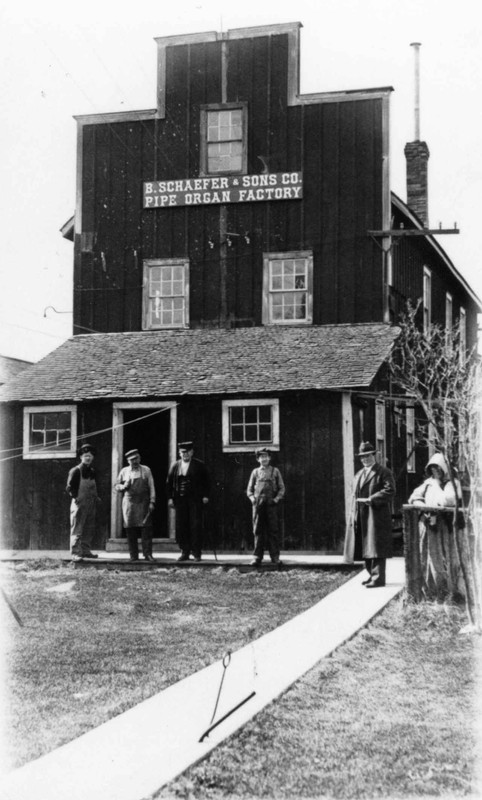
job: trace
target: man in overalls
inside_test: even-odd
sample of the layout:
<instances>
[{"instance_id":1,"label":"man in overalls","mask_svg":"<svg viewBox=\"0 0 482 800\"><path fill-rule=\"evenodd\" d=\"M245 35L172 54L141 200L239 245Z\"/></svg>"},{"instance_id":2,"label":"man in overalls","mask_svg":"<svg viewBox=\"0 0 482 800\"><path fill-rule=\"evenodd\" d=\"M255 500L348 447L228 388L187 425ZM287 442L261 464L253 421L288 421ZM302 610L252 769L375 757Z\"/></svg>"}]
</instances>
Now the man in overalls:
<instances>
[{"instance_id":1,"label":"man in overalls","mask_svg":"<svg viewBox=\"0 0 482 800\"><path fill-rule=\"evenodd\" d=\"M100 500L98 496L95 474L92 464L94 458L95 450L92 445L85 443L79 449L78 454L80 458L80 463L69 471L66 489L71 498L70 517L70 545L72 560L81 561L85 558L98 558L97 554L92 553L91 548L92 539L95 528L95 515L96 507Z\"/></svg>"},{"instance_id":2,"label":"man in overalls","mask_svg":"<svg viewBox=\"0 0 482 800\"><path fill-rule=\"evenodd\" d=\"M277 468L270 465L271 453L267 448L260 448L255 452L260 466L252 471L248 484L247 494L253 506L253 530L255 547L254 548L252 565L259 566L262 562L265 546L269 550L271 561L275 564L280 565L280 549L278 531L278 504L285 495L285 486L280 472Z\"/></svg>"},{"instance_id":3,"label":"man in overalls","mask_svg":"<svg viewBox=\"0 0 482 800\"><path fill-rule=\"evenodd\" d=\"M154 562L152 551L152 525L151 516L155 506L156 496L153 477L150 468L140 463L140 453L136 448L127 452L125 456L129 465L121 470L115 487L122 495L122 511L124 527L126 531L131 561L137 561L139 557L138 546L138 538L141 536L143 557L147 561Z\"/></svg>"}]
</instances>

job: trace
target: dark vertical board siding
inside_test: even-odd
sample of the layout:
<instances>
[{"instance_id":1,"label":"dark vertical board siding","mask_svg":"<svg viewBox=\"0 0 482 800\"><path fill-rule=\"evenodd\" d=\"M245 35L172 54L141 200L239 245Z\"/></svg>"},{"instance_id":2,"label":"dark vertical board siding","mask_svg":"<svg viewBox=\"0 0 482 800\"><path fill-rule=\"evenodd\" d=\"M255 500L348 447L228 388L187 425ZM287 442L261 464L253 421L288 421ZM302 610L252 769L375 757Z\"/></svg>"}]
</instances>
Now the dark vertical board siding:
<instances>
[{"instance_id":1,"label":"dark vertical board siding","mask_svg":"<svg viewBox=\"0 0 482 800\"><path fill-rule=\"evenodd\" d=\"M317 247L320 239L320 220L322 204L321 163L322 148L320 144L322 109L318 106L307 106L304 110L304 141L303 145L304 157L304 179L303 201L305 205L303 245L308 249L313 249Z\"/></svg>"},{"instance_id":2,"label":"dark vertical board siding","mask_svg":"<svg viewBox=\"0 0 482 800\"><path fill-rule=\"evenodd\" d=\"M382 228L382 158L381 139L375 135L375 131L381 130L381 101L366 100L356 103L357 116L356 137L356 173L354 181L354 189L356 213L356 221L354 233L354 262L351 276L347 276L352 285L354 273L356 284L366 286L366 295L364 295L364 305L360 304L360 321L382 320L383 316L383 258L379 247L368 235L368 230L378 229ZM359 306L358 292L353 302Z\"/></svg>"},{"instance_id":3,"label":"dark vertical board siding","mask_svg":"<svg viewBox=\"0 0 482 800\"><path fill-rule=\"evenodd\" d=\"M341 408L339 396L291 393L280 399L281 448L279 453L273 454L273 462L280 470L286 483L287 495L281 509L282 548L291 550L318 549L328 552L338 552L343 536L344 502L342 454L339 447L341 432ZM212 527L217 545L223 549L248 550L252 547L251 507L246 496L247 483L252 470L258 465L253 453L221 453L222 398L182 398L178 410L178 433L180 437L193 438L196 443L196 456L205 461L211 473L213 484L213 491L207 522ZM208 535L205 544L206 551L211 542Z\"/></svg>"},{"instance_id":4,"label":"dark vertical board siding","mask_svg":"<svg viewBox=\"0 0 482 800\"><path fill-rule=\"evenodd\" d=\"M282 36L269 39L269 45L270 90L269 97L269 125L268 132L270 159L270 171L287 171L288 132L286 123L288 111L287 107L288 61L288 36Z\"/></svg>"},{"instance_id":5,"label":"dark vertical board siding","mask_svg":"<svg viewBox=\"0 0 482 800\"><path fill-rule=\"evenodd\" d=\"M336 299L337 311L337 322L357 322L364 317L364 310L369 299L370 289L366 287L365 283L356 266L354 237L357 209L354 188L356 177L356 109L354 103L340 103L340 151L339 166L340 210L338 235L340 240L338 271L339 275L338 286L338 294ZM355 292L357 300L355 305Z\"/></svg>"},{"instance_id":6,"label":"dark vertical board siding","mask_svg":"<svg viewBox=\"0 0 482 800\"><path fill-rule=\"evenodd\" d=\"M114 293L116 300L120 291L122 301L127 305L131 305L135 302L140 308L142 315L142 282L143 276L141 236L142 196L142 173L143 141L144 135L152 140L153 132L152 126L145 128L145 122L136 122L126 126L124 175L125 179L124 201L125 205L124 224L124 253L122 261L122 270L116 274L115 281L119 288L118 292ZM124 287L131 276L135 276L136 284L134 288L131 287L130 297L126 295ZM117 326L120 312L116 310L115 322ZM122 330L122 327L113 327L112 330ZM128 312L126 308L124 312L124 318Z\"/></svg>"},{"instance_id":7,"label":"dark vertical board siding","mask_svg":"<svg viewBox=\"0 0 482 800\"><path fill-rule=\"evenodd\" d=\"M286 144L285 165L280 167L280 171L297 172L302 172L304 181L308 180L307 172L304 165L303 132L304 115L301 107L289 108L283 123L286 130ZM305 249L304 228L304 199L299 199L287 204L286 226L289 242L289 249L296 250ZM314 226L316 230L317 240L313 247L317 254L317 261L319 256L319 246L321 231L321 219L315 211Z\"/></svg>"},{"instance_id":8,"label":"dark vertical board siding","mask_svg":"<svg viewBox=\"0 0 482 800\"><path fill-rule=\"evenodd\" d=\"M337 322L337 309L335 299L338 295L339 227L339 221L341 216L340 203L339 172L338 167L340 146L339 139L339 104L324 104L321 109L322 119L321 137L323 145L321 155L321 182L322 194L321 217L321 248L319 262L315 266L314 324L332 324Z\"/></svg>"}]
</instances>

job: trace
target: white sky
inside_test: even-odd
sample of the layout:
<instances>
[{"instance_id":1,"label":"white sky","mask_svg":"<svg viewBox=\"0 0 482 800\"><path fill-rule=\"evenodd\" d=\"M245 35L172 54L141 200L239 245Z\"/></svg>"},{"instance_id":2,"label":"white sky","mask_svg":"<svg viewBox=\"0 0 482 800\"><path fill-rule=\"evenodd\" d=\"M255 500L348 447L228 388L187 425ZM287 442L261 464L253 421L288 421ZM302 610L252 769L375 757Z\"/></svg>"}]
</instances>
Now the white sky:
<instances>
[{"instance_id":1,"label":"white sky","mask_svg":"<svg viewBox=\"0 0 482 800\"><path fill-rule=\"evenodd\" d=\"M74 213L75 193L76 125L73 115L155 108L156 78L156 36L298 21L304 25L301 34L301 93L394 86L391 102L391 189L406 200L404 144L414 139L413 89L414 57L410 42L421 41L421 136L429 145L429 210L431 227L460 227L462 234L438 237L439 242L478 295L482 298L482 271L480 267L480 198L482 194L482 61L480 56L482 21L479 0L303 0L242 0L241 4L219 0L143 0L137 3L120 0L86 0L75 5L55 0L0 1L0 58L4 79L0 105L2 116L0 139L0 214L2 233L0 316L0 354L35 361L61 344L71 334L72 314L43 313L47 305L63 312L72 310L72 243L62 239L59 229Z\"/></svg>"}]
</instances>

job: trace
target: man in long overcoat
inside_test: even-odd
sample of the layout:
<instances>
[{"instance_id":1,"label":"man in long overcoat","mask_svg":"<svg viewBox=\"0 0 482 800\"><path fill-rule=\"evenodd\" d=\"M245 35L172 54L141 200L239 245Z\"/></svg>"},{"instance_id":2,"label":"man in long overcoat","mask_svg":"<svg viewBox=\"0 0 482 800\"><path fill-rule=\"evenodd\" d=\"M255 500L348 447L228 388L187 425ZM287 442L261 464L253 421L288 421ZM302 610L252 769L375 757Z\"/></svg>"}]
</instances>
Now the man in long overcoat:
<instances>
[{"instance_id":1,"label":"man in long overcoat","mask_svg":"<svg viewBox=\"0 0 482 800\"><path fill-rule=\"evenodd\" d=\"M201 561L203 508L209 501L210 491L210 475L204 463L198 459L194 458L194 446L192 441L178 443L180 458L170 468L167 479L168 506L174 508L176 513L176 540L181 551L178 561L187 561L192 553L195 561Z\"/></svg>"},{"instance_id":2,"label":"man in long overcoat","mask_svg":"<svg viewBox=\"0 0 482 800\"><path fill-rule=\"evenodd\" d=\"M376 450L370 442L362 442L358 453L363 465L362 469L355 475L352 504L352 510L347 527L344 552L344 561L348 563L358 560L364 559L369 578L363 582L367 589L385 586L386 559L392 557L392 511L391 506L395 491L395 483L392 471L376 462Z\"/></svg>"}]
</instances>

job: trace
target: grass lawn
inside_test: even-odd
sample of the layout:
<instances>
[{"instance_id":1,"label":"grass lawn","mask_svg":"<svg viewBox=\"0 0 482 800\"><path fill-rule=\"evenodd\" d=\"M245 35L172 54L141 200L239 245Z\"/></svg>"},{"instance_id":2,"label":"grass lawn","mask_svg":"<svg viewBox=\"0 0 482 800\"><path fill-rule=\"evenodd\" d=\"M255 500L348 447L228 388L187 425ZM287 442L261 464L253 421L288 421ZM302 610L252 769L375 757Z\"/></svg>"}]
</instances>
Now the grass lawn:
<instances>
[{"instance_id":1,"label":"grass lawn","mask_svg":"<svg viewBox=\"0 0 482 800\"><path fill-rule=\"evenodd\" d=\"M310 607L354 575L349 571L255 571L242 573L235 569L155 569L139 572L73 568L60 562L43 560L0 565L1 584L24 625L20 627L0 597L5 663L7 706L3 716L5 760L9 768L17 767L71 740L214 661L219 660L227 649L235 650Z\"/></svg>"},{"instance_id":2,"label":"grass lawn","mask_svg":"<svg viewBox=\"0 0 482 800\"><path fill-rule=\"evenodd\" d=\"M462 609L429 604L404 606L401 600L393 601L371 624L314 669L207 758L154 796L159 800L183 797L193 800L253 800L257 798L319 798L417 798L440 797L450 799L469 796L480 799L482 795L473 785L480 743L476 743L475 721L478 701L477 663L481 656L481 637L458 634L466 619Z\"/></svg>"}]
</instances>

